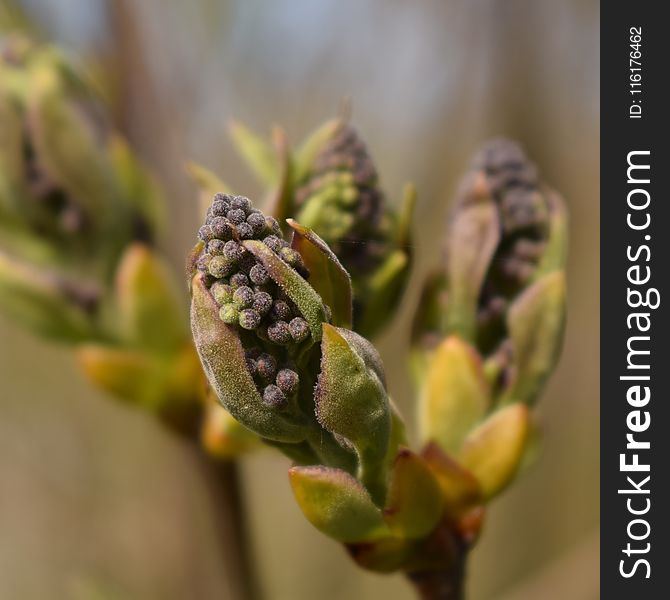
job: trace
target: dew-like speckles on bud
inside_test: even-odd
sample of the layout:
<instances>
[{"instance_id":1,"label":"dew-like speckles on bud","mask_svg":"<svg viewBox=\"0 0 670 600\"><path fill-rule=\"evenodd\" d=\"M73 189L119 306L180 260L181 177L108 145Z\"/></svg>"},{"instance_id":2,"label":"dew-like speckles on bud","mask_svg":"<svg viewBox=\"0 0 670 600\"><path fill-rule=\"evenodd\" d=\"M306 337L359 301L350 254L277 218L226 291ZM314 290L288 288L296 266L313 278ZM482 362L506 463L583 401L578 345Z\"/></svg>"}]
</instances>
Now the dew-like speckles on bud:
<instances>
[{"instance_id":1,"label":"dew-like speckles on bud","mask_svg":"<svg viewBox=\"0 0 670 600\"><path fill-rule=\"evenodd\" d=\"M246 215L243 209L230 209L227 214L227 219L234 225L238 225L246 221Z\"/></svg>"},{"instance_id":2,"label":"dew-like speckles on bud","mask_svg":"<svg viewBox=\"0 0 670 600\"><path fill-rule=\"evenodd\" d=\"M269 280L268 274L266 270L263 266L259 264L255 264L249 271L249 277L254 284L260 286L265 285Z\"/></svg>"},{"instance_id":3,"label":"dew-like speckles on bud","mask_svg":"<svg viewBox=\"0 0 670 600\"><path fill-rule=\"evenodd\" d=\"M256 256L243 245L244 240L261 240L275 255L305 278L309 276L300 253L287 243L277 220L252 207L251 202L243 196L216 194L208 210L205 224L200 228L198 236L206 245L196 262L197 269L206 276L205 281L219 309L219 317L225 323L237 329L245 352L248 371L265 403L274 407L282 407L298 393L299 375L290 368L299 352L297 347L307 341L311 332L306 320L297 307Z\"/></svg>"},{"instance_id":4,"label":"dew-like speckles on bud","mask_svg":"<svg viewBox=\"0 0 670 600\"><path fill-rule=\"evenodd\" d=\"M233 291L231 286L220 281L216 281L211 285L210 291L216 302L219 306L232 302L233 298Z\"/></svg>"},{"instance_id":5,"label":"dew-like speckles on bud","mask_svg":"<svg viewBox=\"0 0 670 600\"><path fill-rule=\"evenodd\" d=\"M275 377L277 370L277 362L273 355L265 353L259 355L256 362L258 375L268 381L272 381Z\"/></svg>"},{"instance_id":6,"label":"dew-like speckles on bud","mask_svg":"<svg viewBox=\"0 0 670 600\"><path fill-rule=\"evenodd\" d=\"M252 309L245 309L240 311L239 316L239 325L243 328L249 330L254 330L260 325L262 317L258 312Z\"/></svg>"},{"instance_id":7,"label":"dew-like speckles on bud","mask_svg":"<svg viewBox=\"0 0 670 600\"><path fill-rule=\"evenodd\" d=\"M252 229L254 235L258 235L262 234L266 227L266 222L265 218L262 213L251 213L247 218L247 223Z\"/></svg>"},{"instance_id":8,"label":"dew-like speckles on bud","mask_svg":"<svg viewBox=\"0 0 670 600\"><path fill-rule=\"evenodd\" d=\"M254 294L253 305L254 310L258 311L262 316L266 315L270 310L272 306L272 297L267 292L259 291Z\"/></svg>"},{"instance_id":9,"label":"dew-like speckles on bud","mask_svg":"<svg viewBox=\"0 0 670 600\"><path fill-rule=\"evenodd\" d=\"M271 384L271 385L266 386L263 392L263 402L267 405L273 407L280 408L286 405L287 399L285 395L280 388L275 385Z\"/></svg>"},{"instance_id":10,"label":"dew-like speckles on bud","mask_svg":"<svg viewBox=\"0 0 670 600\"><path fill-rule=\"evenodd\" d=\"M246 286L241 286L236 289L233 294L232 299L234 305L239 309L247 309L252 307L254 302L254 292L250 287ZM245 328L249 329L248 327Z\"/></svg>"},{"instance_id":11,"label":"dew-like speckles on bud","mask_svg":"<svg viewBox=\"0 0 670 600\"><path fill-rule=\"evenodd\" d=\"M236 209L244 211L247 214L252 208L250 200L246 197L242 196L234 196L230 201L230 205L232 209Z\"/></svg>"},{"instance_id":12,"label":"dew-like speckles on bud","mask_svg":"<svg viewBox=\"0 0 670 600\"><path fill-rule=\"evenodd\" d=\"M292 396L297 391L299 383L299 376L295 371L286 368L281 370L277 373L276 380L276 384L283 393L288 396Z\"/></svg>"},{"instance_id":13,"label":"dew-like speckles on bud","mask_svg":"<svg viewBox=\"0 0 670 600\"><path fill-rule=\"evenodd\" d=\"M289 325L284 321L276 321L268 326L267 333L269 340L279 345L285 345L292 341L292 337L290 332Z\"/></svg>"},{"instance_id":14,"label":"dew-like speckles on bud","mask_svg":"<svg viewBox=\"0 0 670 600\"><path fill-rule=\"evenodd\" d=\"M271 315L273 319L278 320L282 320L287 321L291 318L292 312L290 307L286 301L280 300L275 300L272 307Z\"/></svg>"},{"instance_id":15,"label":"dew-like speckles on bud","mask_svg":"<svg viewBox=\"0 0 670 600\"><path fill-rule=\"evenodd\" d=\"M232 240L230 240L224 243L223 250L222 254L232 261L237 261L241 258L243 250L239 243Z\"/></svg>"},{"instance_id":16,"label":"dew-like speckles on bud","mask_svg":"<svg viewBox=\"0 0 670 600\"><path fill-rule=\"evenodd\" d=\"M288 325L290 334L294 341L299 343L306 339L310 334L310 330L308 324L306 320L300 317L295 317L290 321L289 326Z\"/></svg>"},{"instance_id":17,"label":"dew-like speckles on bud","mask_svg":"<svg viewBox=\"0 0 670 600\"><path fill-rule=\"evenodd\" d=\"M263 243L276 253L279 253L283 245L281 239L275 235L270 235L263 239Z\"/></svg>"},{"instance_id":18,"label":"dew-like speckles on bud","mask_svg":"<svg viewBox=\"0 0 670 600\"><path fill-rule=\"evenodd\" d=\"M240 287L249 285L249 279L244 273L238 272L233 274L230 278L230 283L233 288L236 289Z\"/></svg>"},{"instance_id":19,"label":"dew-like speckles on bud","mask_svg":"<svg viewBox=\"0 0 670 600\"><path fill-rule=\"evenodd\" d=\"M224 278L232 272L234 265L229 259L224 256L213 256L208 264L208 271L210 275L218 279Z\"/></svg>"},{"instance_id":20,"label":"dew-like speckles on bud","mask_svg":"<svg viewBox=\"0 0 670 600\"><path fill-rule=\"evenodd\" d=\"M210 223L210 227L212 234L212 236L220 240L230 240L233 235L233 230L231 224L223 217L214 217Z\"/></svg>"},{"instance_id":21,"label":"dew-like speckles on bud","mask_svg":"<svg viewBox=\"0 0 670 600\"><path fill-rule=\"evenodd\" d=\"M219 311L219 315L221 319L224 323L230 324L234 324L238 322L238 316L239 314L237 309L234 305L230 304L224 304Z\"/></svg>"}]
</instances>

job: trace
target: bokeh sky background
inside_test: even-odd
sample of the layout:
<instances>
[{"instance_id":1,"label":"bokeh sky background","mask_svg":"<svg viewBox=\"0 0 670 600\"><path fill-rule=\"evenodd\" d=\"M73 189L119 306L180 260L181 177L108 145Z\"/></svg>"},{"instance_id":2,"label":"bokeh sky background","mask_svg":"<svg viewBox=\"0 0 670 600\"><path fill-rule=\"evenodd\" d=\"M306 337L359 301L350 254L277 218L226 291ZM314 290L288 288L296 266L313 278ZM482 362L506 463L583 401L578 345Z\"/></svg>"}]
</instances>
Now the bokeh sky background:
<instances>
[{"instance_id":1,"label":"bokeh sky background","mask_svg":"<svg viewBox=\"0 0 670 600\"><path fill-rule=\"evenodd\" d=\"M196 233L198 216L195 191L182 166L191 157L216 171L236 189L252 197L261 191L235 155L226 133L227 122L233 117L262 132L281 122L295 143L350 98L354 123L368 143L391 201L398 201L403 182L413 179L420 195L415 224L417 267L399 319L379 340L394 397L408 417L413 412L404 348L422 276L436 263L449 201L472 154L485 139L503 134L521 140L548 182L565 194L571 213L568 328L562 359L538 410L545 443L539 459L489 511L484 533L470 563L471 600L593 600L598 597L599 443L598 265L599 163L599 9L597 0L455 0L404 2L397 0L236 1L192 0L23 0L47 35L87 61L99 76L116 120L167 190L172 225L164 246L178 271ZM213 513L192 455L148 416L117 404L86 384L67 351L42 343L0 318L0 599L90 599L96 587L122 598L160 600L227 598L225 567L211 527ZM400 576L382 577L358 571L338 545L325 539L303 519L288 490L286 459L266 451L243 461L245 492L251 512L255 554L267 600L412 598L411 590Z\"/></svg>"}]
</instances>

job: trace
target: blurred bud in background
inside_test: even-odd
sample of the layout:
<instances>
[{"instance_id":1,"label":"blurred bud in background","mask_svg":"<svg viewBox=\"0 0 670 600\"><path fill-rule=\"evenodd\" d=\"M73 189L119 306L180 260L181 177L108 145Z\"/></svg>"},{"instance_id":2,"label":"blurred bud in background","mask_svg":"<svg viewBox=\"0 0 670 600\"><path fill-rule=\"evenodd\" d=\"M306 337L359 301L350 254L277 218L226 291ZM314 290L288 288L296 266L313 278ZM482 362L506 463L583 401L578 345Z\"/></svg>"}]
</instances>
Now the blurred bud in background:
<instances>
[{"instance_id":1,"label":"blurred bud in background","mask_svg":"<svg viewBox=\"0 0 670 600\"><path fill-rule=\"evenodd\" d=\"M487 143L475 159L461 186L448 227L443 268L429 278L425 286L413 325L414 373L422 387L418 418L424 443L434 442L477 477L485 497L493 496L507 485L519 466L532 435L528 408L536 399L556 363L562 342L565 311L566 212L561 196L540 182L536 169L516 143L501 139Z\"/></svg>"},{"instance_id":2,"label":"blurred bud in background","mask_svg":"<svg viewBox=\"0 0 670 600\"><path fill-rule=\"evenodd\" d=\"M188 335L185 310L169 271L153 247L163 223L163 199L156 186L123 139L113 129L94 88L84 73L57 48L37 43L22 33L5 33L0 39L0 309L26 328L58 342L77 344L76 352L84 372L97 385L128 402L160 415L180 429L194 429L203 391L201 370Z\"/></svg>"}]
</instances>

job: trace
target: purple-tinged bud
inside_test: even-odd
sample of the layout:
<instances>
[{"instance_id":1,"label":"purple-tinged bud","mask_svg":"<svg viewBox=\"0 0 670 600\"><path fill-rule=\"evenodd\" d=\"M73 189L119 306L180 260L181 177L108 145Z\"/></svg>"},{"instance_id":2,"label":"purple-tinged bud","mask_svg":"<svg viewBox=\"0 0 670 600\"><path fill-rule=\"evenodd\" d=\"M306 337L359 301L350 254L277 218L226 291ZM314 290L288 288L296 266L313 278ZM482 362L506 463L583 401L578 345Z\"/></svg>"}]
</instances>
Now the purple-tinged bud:
<instances>
[{"instance_id":1,"label":"purple-tinged bud","mask_svg":"<svg viewBox=\"0 0 670 600\"><path fill-rule=\"evenodd\" d=\"M218 279L225 277L231 273L234 267L234 265L229 259L224 256L213 256L208 264L208 270L209 274Z\"/></svg>"},{"instance_id":2,"label":"purple-tinged bud","mask_svg":"<svg viewBox=\"0 0 670 600\"><path fill-rule=\"evenodd\" d=\"M247 224L250 225L253 231L254 235L261 235L265 231L266 227L266 221L262 213L251 213L247 218Z\"/></svg>"},{"instance_id":3,"label":"purple-tinged bud","mask_svg":"<svg viewBox=\"0 0 670 600\"><path fill-rule=\"evenodd\" d=\"M246 286L241 286L236 289L233 294L233 302L238 309L248 309L252 307L254 302L254 292L250 287ZM256 327L246 327L248 329L252 329Z\"/></svg>"},{"instance_id":4,"label":"purple-tinged bud","mask_svg":"<svg viewBox=\"0 0 670 600\"><path fill-rule=\"evenodd\" d=\"M281 320L285 321L289 321L292 316L292 311L288 303L282 300L275 300L272 307L271 316L277 321Z\"/></svg>"},{"instance_id":5,"label":"purple-tinged bud","mask_svg":"<svg viewBox=\"0 0 670 600\"><path fill-rule=\"evenodd\" d=\"M293 340L290 332L289 325L284 321L276 321L268 326L267 333L269 340L279 345L286 345Z\"/></svg>"},{"instance_id":6,"label":"purple-tinged bud","mask_svg":"<svg viewBox=\"0 0 670 600\"><path fill-rule=\"evenodd\" d=\"M282 392L288 396L292 396L297 391L299 384L299 376L295 371L286 368L281 370L277 373L276 384Z\"/></svg>"},{"instance_id":7,"label":"purple-tinged bud","mask_svg":"<svg viewBox=\"0 0 670 600\"><path fill-rule=\"evenodd\" d=\"M307 322L303 318L299 317L296 317L291 320L289 324L289 328L290 334L294 341L298 343L306 339L310 334L310 330Z\"/></svg>"},{"instance_id":8,"label":"purple-tinged bud","mask_svg":"<svg viewBox=\"0 0 670 600\"><path fill-rule=\"evenodd\" d=\"M232 209L227 213L227 217L230 222L235 225L239 225L246 221L246 216L245 212L241 209Z\"/></svg>"},{"instance_id":9,"label":"purple-tinged bud","mask_svg":"<svg viewBox=\"0 0 670 600\"><path fill-rule=\"evenodd\" d=\"M266 292L261 291L254 294L253 303L253 307L259 314L263 316L267 314L270 310L272 306L272 297Z\"/></svg>"},{"instance_id":10,"label":"purple-tinged bud","mask_svg":"<svg viewBox=\"0 0 670 600\"><path fill-rule=\"evenodd\" d=\"M263 402L267 405L273 407L280 408L286 405L287 401L285 394L275 385L271 384L264 389L263 394Z\"/></svg>"},{"instance_id":11,"label":"purple-tinged bud","mask_svg":"<svg viewBox=\"0 0 670 600\"><path fill-rule=\"evenodd\" d=\"M256 311L252 309L245 309L239 312L239 325L243 328L249 330L253 330L257 328L261 322L261 315Z\"/></svg>"},{"instance_id":12,"label":"purple-tinged bud","mask_svg":"<svg viewBox=\"0 0 670 600\"><path fill-rule=\"evenodd\" d=\"M224 251L225 241L218 239L211 239L207 244L206 250L209 254L214 255L223 255Z\"/></svg>"},{"instance_id":13,"label":"purple-tinged bud","mask_svg":"<svg viewBox=\"0 0 670 600\"><path fill-rule=\"evenodd\" d=\"M255 234L253 229L251 225L246 222L237 225L237 231L239 238L243 240L246 239L253 239Z\"/></svg>"},{"instance_id":14,"label":"purple-tinged bud","mask_svg":"<svg viewBox=\"0 0 670 600\"><path fill-rule=\"evenodd\" d=\"M238 261L242 257L243 251L242 247L234 240L231 240L226 242L223 249L223 253L226 257L232 261Z\"/></svg>"},{"instance_id":15,"label":"purple-tinged bud","mask_svg":"<svg viewBox=\"0 0 670 600\"><path fill-rule=\"evenodd\" d=\"M277 362L274 356L263 352L256 360L258 375L268 381L274 380L277 370Z\"/></svg>"},{"instance_id":16,"label":"purple-tinged bud","mask_svg":"<svg viewBox=\"0 0 670 600\"><path fill-rule=\"evenodd\" d=\"M255 264L249 271L249 276L252 282L256 285L261 286L266 284L269 280L269 276L266 270L263 266L259 264Z\"/></svg>"},{"instance_id":17,"label":"purple-tinged bud","mask_svg":"<svg viewBox=\"0 0 670 600\"><path fill-rule=\"evenodd\" d=\"M278 236L274 235L270 235L263 239L263 243L276 253L279 253L282 247L282 242Z\"/></svg>"},{"instance_id":18,"label":"purple-tinged bud","mask_svg":"<svg viewBox=\"0 0 670 600\"><path fill-rule=\"evenodd\" d=\"M242 196L234 196L231 200L230 204L232 209L236 209L241 210L246 213L250 211L252 207L249 198Z\"/></svg>"},{"instance_id":19,"label":"purple-tinged bud","mask_svg":"<svg viewBox=\"0 0 670 600\"><path fill-rule=\"evenodd\" d=\"M196 262L196 266L198 270L204 273L208 273L208 269L209 263L212 257L209 253L203 253L198 257Z\"/></svg>"},{"instance_id":20,"label":"purple-tinged bud","mask_svg":"<svg viewBox=\"0 0 670 600\"><path fill-rule=\"evenodd\" d=\"M236 289L240 287L249 285L249 279L244 273L238 272L233 274L230 278L230 283L233 288Z\"/></svg>"},{"instance_id":21,"label":"purple-tinged bud","mask_svg":"<svg viewBox=\"0 0 670 600\"><path fill-rule=\"evenodd\" d=\"M203 225L198 232L198 239L206 243L210 240L213 239L214 235L210 226L208 225Z\"/></svg>"},{"instance_id":22,"label":"purple-tinged bud","mask_svg":"<svg viewBox=\"0 0 670 600\"><path fill-rule=\"evenodd\" d=\"M229 221L224 217L217 216L212 219L210 225L213 237L217 238L221 240L230 240L233 236L233 230L231 225Z\"/></svg>"}]
</instances>

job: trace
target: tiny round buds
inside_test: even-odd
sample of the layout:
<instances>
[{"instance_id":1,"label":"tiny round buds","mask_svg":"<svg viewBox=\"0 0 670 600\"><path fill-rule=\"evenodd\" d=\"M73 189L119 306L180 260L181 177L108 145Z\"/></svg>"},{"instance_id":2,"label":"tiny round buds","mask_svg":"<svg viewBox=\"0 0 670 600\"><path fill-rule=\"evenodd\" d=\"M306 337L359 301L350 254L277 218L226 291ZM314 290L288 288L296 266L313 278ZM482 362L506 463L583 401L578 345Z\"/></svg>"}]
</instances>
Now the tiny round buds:
<instances>
[{"instance_id":1,"label":"tiny round buds","mask_svg":"<svg viewBox=\"0 0 670 600\"><path fill-rule=\"evenodd\" d=\"M220 306L228 303L232 302L233 298L233 291L230 285L225 284L219 281L215 281L211 286L210 291L214 299Z\"/></svg>"},{"instance_id":2,"label":"tiny round buds","mask_svg":"<svg viewBox=\"0 0 670 600\"><path fill-rule=\"evenodd\" d=\"M257 328L260 324L261 320L261 315L256 311L252 309L245 309L239 312L239 325L243 328L248 330L252 330Z\"/></svg>"},{"instance_id":3,"label":"tiny round buds","mask_svg":"<svg viewBox=\"0 0 670 600\"><path fill-rule=\"evenodd\" d=\"M292 339L288 324L284 321L278 321L269 325L267 331L268 338L273 342L279 345L287 345Z\"/></svg>"},{"instance_id":4,"label":"tiny round buds","mask_svg":"<svg viewBox=\"0 0 670 600\"><path fill-rule=\"evenodd\" d=\"M208 264L208 271L214 278L220 279L229 275L233 268L233 265L229 259L224 256L213 256Z\"/></svg>"},{"instance_id":5,"label":"tiny round buds","mask_svg":"<svg viewBox=\"0 0 670 600\"><path fill-rule=\"evenodd\" d=\"M280 320L287 321L291 318L292 314L291 308L285 301L281 300L275 300L273 304L271 314L274 319L278 321Z\"/></svg>"},{"instance_id":6,"label":"tiny round buds","mask_svg":"<svg viewBox=\"0 0 670 600\"><path fill-rule=\"evenodd\" d=\"M231 200L230 205L232 209L236 209L244 211L245 213L251 210L251 202L248 197L240 196L234 196Z\"/></svg>"},{"instance_id":7,"label":"tiny round buds","mask_svg":"<svg viewBox=\"0 0 670 600\"><path fill-rule=\"evenodd\" d=\"M267 314L270 310L272 306L272 297L266 292L261 292L254 293L253 304L253 308L262 315Z\"/></svg>"},{"instance_id":8,"label":"tiny round buds","mask_svg":"<svg viewBox=\"0 0 670 600\"><path fill-rule=\"evenodd\" d=\"M225 217L217 216L212 219L210 225L211 230L213 237L217 238L221 240L231 240L233 233L232 227L230 223Z\"/></svg>"},{"instance_id":9,"label":"tiny round buds","mask_svg":"<svg viewBox=\"0 0 670 600\"><path fill-rule=\"evenodd\" d=\"M263 243L267 246L272 250L277 253L281 250L282 244L280 238L275 235L270 235L263 239Z\"/></svg>"},{"instance_id":10,"label":"tiny round buds","mask_svg":"<svg viewBox=\"0 0 670 600\"><path fill-rule=\"evenodd\" d=\"M261 235L266 227L266 222L264 216L260 213L251 213L247 218L247 224L252 228L254 235Z\"/></svg>"},{"instance_id":11,"label":"tiny round buds","mask_svg":"<svg viewBox=\"0 0 670 600\"><path fill-rule=\"evenodd\" d=\"M246 213L241 209L231 209L227 214L228 220L235 225L239 225L245 222L246 218Z\"/></svg>"},{"instance_id":12,"label":"tiny round buds","mask_svg":"<svg viewBox=\"0 0 670 600\"><path fill-rule=\"evenodd\" d=\"M276 379L276 383L282 392L288 396L292 396L297 391L299 383L299 376L294 370L284 368L277 373Z\"/></svg>"},{"instance_id":13,"label":"tiny round buds","mask_svg":"<svg viewBox=\"0 0 670 600\"><path fill-rule=\"evenodd\" d=\"M219 311L219 316L222 321L227 324L233 324L238 322L238 311L233 304L224 304Z\"/></svg>"},{"instance_id":14,"label":"tiny round buds","mask_svg":"<svg viewBox=\"0 0 670 600\"><path fill-rule=\"evenodd\" d=\"M249 279L244 273L238 272L233 274L230 278L230 282L231 286L235 289L242 286L249 286Z\"/></svg>"},{"instance_id":15,"label":"tiny round buds","mask_svg":"<svg viewBox=\"0 0 670 600\"><path fill-rule=\"evenodd\" d=\"M267 385L263 392L263 402L267 405L273 407L280 408L286 405L287 400L285 394L275 385Z\"/></svg>"},{"instance_id":16,"label":"tiny round buds","mask_svg":"<svg viewBox=\"0 0 670 600\"><path fill-rule=\"evenodd\" d=\"M251 308L254 302L254 292L250 287L246 286L239 286L234 292L232 298L233 302L238 309L246 309Z\"/></svg>"},{"instance_id":17,"label":"tiny round buds","mask_svg":"<svg viewBox=\"0 0 670 600\"><path fill-rule=\"evenodd\" d=\"M263 353L256 360L257 373L263 378L269 381L274 380L277 369L277 361L271 354Z\"/></svg>"},{"instance_id":18,"label":"tiny round buds","mask_svg":"<svg viewBox=\"0 0 670 600\"><path fill-rule=\"evenodd\" d=\"M255 264L250 270L249 275L250 278L253 283L260 286L266 284L269 279L268 273L263 266L259 264Z\"/></svg>"},{"instance_id":19,"label":"tiny round buds","mask_svg":"<svg viewBox=\"0 0 670 600\"><path fill-rule=\"evenodd\" d=\"M223 254L232 261L238 261L242 256L243 251L242 248L236 241L230 240L225 243L223 250Z\"/></svg>"},{"instance_id":20,"label":"tiny round buds","mask_svg":"<svg viewBox=\"0 0 670 600\"><path fill-rule=\"evenodd\" d=\"M290 334L294 341L301 342L305 340L310 334L310 330L308 324L306 320L300 317L296 317L289 322L289 328Z\"/></svg>"}]
</instances>

